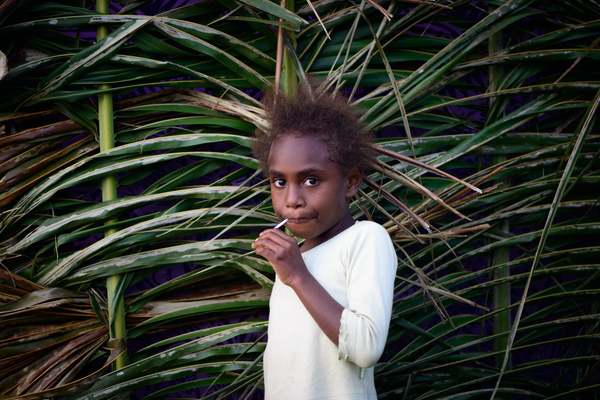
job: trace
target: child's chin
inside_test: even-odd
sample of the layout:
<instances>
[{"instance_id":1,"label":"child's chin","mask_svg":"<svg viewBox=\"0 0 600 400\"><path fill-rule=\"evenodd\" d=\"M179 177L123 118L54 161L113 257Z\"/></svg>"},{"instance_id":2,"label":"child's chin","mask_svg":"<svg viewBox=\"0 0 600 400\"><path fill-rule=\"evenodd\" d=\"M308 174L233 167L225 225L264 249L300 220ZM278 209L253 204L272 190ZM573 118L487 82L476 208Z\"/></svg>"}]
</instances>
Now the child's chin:
<instances>
[{"instance_id":1,"label":"child's chin","mask_svg":"<svg viewBox=\"0 0 600 400\"><path fill-rule=\"evenodd\" d=\"M291 227L288 226L287 228L290 233L295 237L304 240L311 238L313 235L305 230Z\"/></svg>"},{"instance_id":2,"label":"child's chin","mask_svg":"<svg viewBox=\"0 0 600 400\"><path fill-rule=\"evenodd\" d=\"M305 234L300 230L293 230L288 228L288 230L291 234L293 236L300 239L304 239L303 240L307 238Z\"/></svg>"}]
</instances>

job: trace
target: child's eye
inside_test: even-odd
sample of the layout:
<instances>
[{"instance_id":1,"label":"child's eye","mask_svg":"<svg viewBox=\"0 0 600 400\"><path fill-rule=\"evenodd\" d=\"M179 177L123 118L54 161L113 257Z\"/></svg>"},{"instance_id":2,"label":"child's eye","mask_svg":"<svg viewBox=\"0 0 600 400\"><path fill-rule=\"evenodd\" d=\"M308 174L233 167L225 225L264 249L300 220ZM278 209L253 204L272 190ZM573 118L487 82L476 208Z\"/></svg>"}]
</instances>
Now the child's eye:
<instances>
[{"instance_id":1,"label":"child's eye","mask_svg":"<svg viewBox=\"0 0 600 400\"><path fill-rule=\"evenodd\" d=\"M316 178L312 177L305 179L305 185L310 187L311 186L316 186L318 184L319 180Z\"/></svg>"},{"instance_id":2,"label":"child's eye","mask_svg":"<svg viewBox=\"0 0 600 400\"><path fill-rule=\"evenodd\" d=\"M271 180L271 182L272 186L277 187L281 187L285 186L285 180L281 179L275 178Z\"/></svg>"}]
</instances>

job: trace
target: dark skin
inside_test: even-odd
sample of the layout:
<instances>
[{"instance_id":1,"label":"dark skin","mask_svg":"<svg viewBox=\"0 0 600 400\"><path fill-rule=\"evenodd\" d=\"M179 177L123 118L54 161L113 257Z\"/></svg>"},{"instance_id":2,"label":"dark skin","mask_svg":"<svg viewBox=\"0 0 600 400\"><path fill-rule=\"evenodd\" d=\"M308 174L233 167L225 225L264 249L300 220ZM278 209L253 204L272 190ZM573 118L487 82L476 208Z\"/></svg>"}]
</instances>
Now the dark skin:
<instances>
[{"instance_id":1,"label":"dark skin","mask_svg":"<svg viewBox=\"0 0 600 400\"><path fill-rule=\"evenodd\" d=\"M324 333L337 346L342 308L329 294L309 272L300 254L321 244L353 225L354 221L349 210L350 199L356 194L362 182L362 172L357 168L345 174L337 163L330 160L325 144L315 138L292 132L276 139L271 148L269 159L269 174L274 211L281 220L288 218L286 227L293 235L306 240L300 249L295 239L278 229L270 229L262 232L253 245L256 253L266 258L272 265L280 281L293 289L307 310Z\"/></svg>"}]
</instances>

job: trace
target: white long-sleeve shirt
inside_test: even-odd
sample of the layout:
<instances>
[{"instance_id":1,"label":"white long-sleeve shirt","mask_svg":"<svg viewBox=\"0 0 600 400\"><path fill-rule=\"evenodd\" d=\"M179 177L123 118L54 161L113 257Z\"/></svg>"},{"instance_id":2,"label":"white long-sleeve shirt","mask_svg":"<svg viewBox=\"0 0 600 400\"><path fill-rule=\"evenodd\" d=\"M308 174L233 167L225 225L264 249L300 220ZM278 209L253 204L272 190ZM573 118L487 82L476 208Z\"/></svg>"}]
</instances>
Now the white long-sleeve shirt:
<instances>
[{"instance_id":1,"label":"white long-sleeve shirt","mask_svg":"<svg viewBox=\"0 0 600 400\"><path fill-rule=\"evenodd\" d=\"M305 308L293 290L276 279L271 297L267 347L264 358L265 388L266 400L333 400L376 399L373 374L373 367L383 352L390 322L397 258L390 238L386 230L376 223L365 221L358 223L318 246L301 254L309 271L334 299L344 307L339 335L339 348L328 339ZM361 379L361 368L365 369Z\"/></svg>"}]
</instances>

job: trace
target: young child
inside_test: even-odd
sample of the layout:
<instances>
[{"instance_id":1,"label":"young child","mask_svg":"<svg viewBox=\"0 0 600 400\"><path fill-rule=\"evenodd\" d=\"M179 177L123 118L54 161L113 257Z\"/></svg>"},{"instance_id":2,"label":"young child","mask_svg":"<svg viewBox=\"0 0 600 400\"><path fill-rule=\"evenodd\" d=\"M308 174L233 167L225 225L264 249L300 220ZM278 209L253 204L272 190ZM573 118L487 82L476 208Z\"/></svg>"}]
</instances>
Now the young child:
<instances>
[{"instance_id":1,"label":"young child","mask_svg":"<svg viewBox=\"0 0 600 400\"><path fill-rule=\"evenodd\" d=\"M368 137L354 112L342 98L322 94L314 99L304 89L293 99L271 97L266 103L271 129L268 133L258 133L252 149L269 177L274 211L280 220L287 219L286 228L294 236L305 240L299 248L295 239L279 229L269 229L261 233L253 246L258 254L268 259L277 274L271 297L267 347L264 358L265 397L272 400L349 399L377 399L372 368L383 352L390 321L397 259L390 237L383 227L371 221L355 222L349 211L350 201L362 183L362 172L373 160Z\"/></svg>"}]
</instances>

